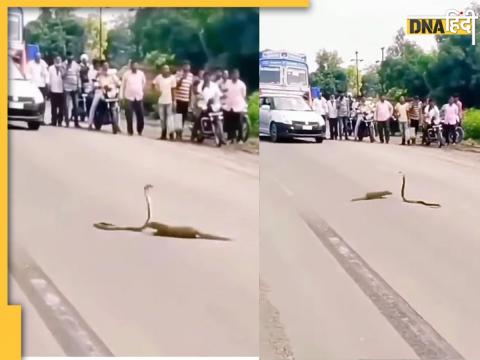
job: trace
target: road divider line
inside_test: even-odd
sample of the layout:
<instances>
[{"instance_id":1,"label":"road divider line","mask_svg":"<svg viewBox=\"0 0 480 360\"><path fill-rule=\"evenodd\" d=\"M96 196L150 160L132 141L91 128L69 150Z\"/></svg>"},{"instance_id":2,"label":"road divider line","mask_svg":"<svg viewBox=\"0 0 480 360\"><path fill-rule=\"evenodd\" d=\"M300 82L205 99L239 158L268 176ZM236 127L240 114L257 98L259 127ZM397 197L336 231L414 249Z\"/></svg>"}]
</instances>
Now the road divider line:
<instances>
[{"instance_id":1,"label":"road divider line","mask_svg":"<svg viewBox=\"0 0 480 360\"><path fill-rule=\"evenodd\" d=\"M421 360L465 360L462 355L458 352L424 319L412 307L408 302L404 299L377 273L367 263L354 249L323 220L310 211L301 211L300 215L307 225L325 247L395 329L402 338L406 341Z\"/></svg>"},{"instance_id":2,"label":"road divider line","mask_svg":"<svg viewBox=\"0 0 480 360\"><path fill-rule=\"evenodd\" d=\"M34 307L41 318L67 356L111 357L113 354L102 341L90 326L85 321L74 307L30 256L23 250L16 249L11 262L11 272L13 277Z\"/></svg>"}]
</instances>

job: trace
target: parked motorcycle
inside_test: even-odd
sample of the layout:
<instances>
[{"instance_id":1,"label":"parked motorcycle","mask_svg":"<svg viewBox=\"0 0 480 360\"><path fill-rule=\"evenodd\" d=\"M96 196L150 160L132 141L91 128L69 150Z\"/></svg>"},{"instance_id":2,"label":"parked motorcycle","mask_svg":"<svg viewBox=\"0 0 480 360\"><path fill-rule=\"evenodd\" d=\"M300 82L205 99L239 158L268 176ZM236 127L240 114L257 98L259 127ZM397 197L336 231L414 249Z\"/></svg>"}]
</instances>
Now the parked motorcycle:
<instances>
[{"instance_id":1,"label":"parked motorcycle","mask_svg":"<svg viewBox=\"0 0 480 360\"><path fill-rule=\"evenodd\" d=\"M247 112L243 112L241 118L241 135L240 137L243 142L245 142L248 140L250 133L250 120Z\"/></svg>"},{"instance_id":2,"label":"parked motorcycle","mask_svg":"<svg viewBox=\"0 0 480 360\"><path fill-rule=\"evenodd\" d=\"M454 144L452 143L458 144L462 142L464 138L464 130L460 124L458 122L456 126L455 125L455 130L450 135L450 139L449 137L450 143Z\"/></svg>"}]
</instances>

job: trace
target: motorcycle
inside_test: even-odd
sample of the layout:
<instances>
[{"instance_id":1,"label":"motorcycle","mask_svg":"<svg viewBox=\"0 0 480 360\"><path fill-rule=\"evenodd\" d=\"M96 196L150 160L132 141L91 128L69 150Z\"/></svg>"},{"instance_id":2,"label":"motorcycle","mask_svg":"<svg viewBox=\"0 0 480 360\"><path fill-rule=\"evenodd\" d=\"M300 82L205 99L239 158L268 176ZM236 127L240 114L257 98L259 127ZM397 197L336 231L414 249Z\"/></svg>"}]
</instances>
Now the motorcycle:
<instances>
[{"instance_id":1,"label":"motorcycle","mask_svg":"<svg viewBox=\"0 0 480 360\"><path fill-rule=\"evenodd\" d=\"M94 121L94 125L96 130L101 130L102 126L111 124L113 134L117 134L120 130L118 125L120 110L119 102L118 93L115 89L105 88L101 91L103 91L104 98L98 104L95 112Z\"/></svg>"},{"instance_id":2,"label":"motorcycle","mask_svg":"<svg viewBox=\"0 0 480 360\"><path fill-rule=\"evenodd\" d=\"M374 121L373 117L374 117L372 112L368 113L369 112L358 112L357 115L357 119L355 139L359 141L363 141L363 138L368 136L371 143L375 142L375 132Z\"/></svg>"},{"instance_id":3,"label":"motorcycle","mask_svg":"<svg viewBox=\"0 0 480 360\"><path fill-rule=\"evenodd\" d=\"M248 140L250 133L250 120L247 112L243 112L241 118L241 132L240 137L243 142L245 142Z\"/></svg>"},{"instance_id":4,"label":"motorcycle","mask_svg":"<svg viewBox=\"0 0 480 360\"><path fill-rule=\"evenodd\" d=\"M457 123L455 127L455 131L450 134L450 138L449 139L451 144L458 144L462 142L464 138L464 130L460 123Z\"/></svg>"},{"instance_id":5,"label":"motorcycle","mask_svg":"<svg viewBox=\"0 0 480 360\"><path fill-rule=\"evenodd\" d=\"M434 124L427 128L426 132L424 134L423 139L423 143L427 146L428 146L433 143L437 143L439 148L440 148L445 145L445 141L443 133L443 127L441 123L434 123Z\"/></svg>"},{"instance_id":6,"label":"motorcycle","mask_svg":"<svg viewBox=\"0 0 480 360\"><path fill-rule=\"evenodd\" d=\"M223 127L224 119L223 113L221 110L217 111L213 110L210 103L207 111L203 112L199 120L192 124L191 133L191 141L194 142L202 143L205 138L213 138L217 147L221 147L222 144L225 144Z\"/></svg>"}]
</instances>

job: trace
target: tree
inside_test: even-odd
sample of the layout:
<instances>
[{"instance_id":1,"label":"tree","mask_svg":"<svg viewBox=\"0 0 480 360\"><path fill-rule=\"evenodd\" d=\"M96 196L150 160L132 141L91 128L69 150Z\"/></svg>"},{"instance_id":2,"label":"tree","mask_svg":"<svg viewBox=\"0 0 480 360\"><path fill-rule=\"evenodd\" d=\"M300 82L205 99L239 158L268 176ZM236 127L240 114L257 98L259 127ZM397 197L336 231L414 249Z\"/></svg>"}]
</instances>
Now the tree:
<instances>
[{"instance_id":1,"label":"tree","mask_svg":"<svg viewBox=\"0 0 480 360\"><path fill-rule=\"evenodd\" d=\"M427 83L432 95L442 102L447 101L448 97L456 94L460 96L465 106L480 106L480 46L471 46L471 40L470 36L437 36L438 52L429 65L426 74ZM476 31L477 40L480 38L480 30L477 26ZM474 7L477 14L480 10L480 6Z\"/></svg>"},{"instance_id":2,"label":"tree","mask_svg":"<svg viewBox=\"0 0 480 360\"><path fill-rule=\"evenodd\" d=\"M84 23L86 36L85 49L86 52L91 59L96 58L103 58L107 52L108 42L108 32L105 23L102 23L102 29L101 40L100 37L100 24L98 16L90 14ZM100 54L100 40L102 45L102 54Z\"/></svg>"},{"instance_id":3,"label":"tree","mask_svg":"<svg viewBox=\"0 0 480 360\"><path fill-rule=\"evenodd\" d=\"M115 19L115 24L113 28L109 30L106 39L105 55L114 67L120 67L127 64L129 59L136 59L136 49L134 43L134 37L131 28L134 19L130 16L120 16Z\"/></svg>"},{"instance_id":4,"label":"tree","mask_svg":"<svg viewBox=\"0 0 480 360\"><path fill-rule=\"evenodd\" d=\"M249 89L258 89L258 71L253 69L258 69L258 9L236 9L235 11L218 8L188 8L184 9L168 8L159 8L157 9L138 9L131 27L133 45L137 59L144 59L146 55L155 51L161 54L173 54L178 61L189 60L195 69L206 67L238 68Z\"/></svg>"},{"instance_id":5,"label":"tree","mask_svg":"<svg viewBox=\"0 0 480 360\"><path fill-rule=\"evenodd\" d=\"M362 76L362 80L361 91L362 95L369 97L375 97L381 94L382 89L380 80L379 71L379 66L375 65L367 69L365 73Z\"/></svg>"},{"instance_id":6,"label":"tree","mask_svg":"<svg viewBox=\"0 0 480 360\"><path fill-rule=\"evenodd\" d=\"M387 92L395 88L394 94L402 93L424 97L428 95L430 90L427 84L425 76L429 65L433 59L434 55L425 53L417 44L405 39L404 29L400 29L394 39L394 44L387 49L387 56L384 62L380 66L378 74Z\"/></svg>"},{"instance_id":7,"label":"tree","mask_svg":"<svg viewBox=\"0 0 480 360\"><path fill-rule=\"evenodd\" d=\"M325 49L321 49L323 50L318 51L316 56L316 60L315 60L318 66L317 72L318 71L324 71L330 69L338 69L341 65L343 61L342 60L336 51L329 51Z\"/></svg>"},{"instance_id":8,"label":"tree","mask_svg":"<svg viewBox=\"0 0 480 360\"><path fill-rule=\"evenodd\" d=\"M25 28L25 37L27 43L38 44L47 61L52 61L55 55L65 56L67 51L72 52L77 58L84 51L85 33L82 19L75 16L71 13L71 9L56 9L46 8L41 11L38 19L27 24Z\"/></svg>"},{"instance_id":9,"label":"tree","mask_svg":"<svg viewBox=\"0 0 480 360\"><path fill-rule=\"evenodd\" d=\"M352 92L352 93L356 95L362 93L363 81L363 76L359 71L358 76L358 82L360 89L360 91L358 91L357 86L357 73L356 66L352 65L351 65L347 67L346 72L347 77L348 81L348 90Z\"/></svg>"},{"instance_id":10,"label":"tree","mask_svg":"<svg viewBox=\"0 0 480 360\"><path fill-rule=\"evenodd\" d=\"M341 92L346 92L349 88L349 81L346 70L341 67L342 60L336 51L331 52L325 49L322 49L317 52L316 60L318 67L315 72L310 74L310 81L313 86L316 86L321 88L323 94L327 95L327 96Z\"/></svg>"}]
</instances>

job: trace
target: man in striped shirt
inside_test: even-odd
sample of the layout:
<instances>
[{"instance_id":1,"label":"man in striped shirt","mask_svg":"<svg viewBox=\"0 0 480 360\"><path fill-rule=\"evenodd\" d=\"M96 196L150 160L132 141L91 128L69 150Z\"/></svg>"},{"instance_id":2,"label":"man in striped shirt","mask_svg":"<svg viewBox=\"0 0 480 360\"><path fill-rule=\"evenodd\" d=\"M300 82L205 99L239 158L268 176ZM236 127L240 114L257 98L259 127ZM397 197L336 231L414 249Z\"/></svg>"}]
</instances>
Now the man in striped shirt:
<instances>
[{"instance_id":1,"label":"man in striped shirt","mask_svg":"<svg viewBox=\"0 0 480 360\"><path fill-rule=\"evenodd\" d=\"M415 135L417 134L421 120L422 110L422 104L418 96L415 96L413 101L410 104L408 114L410 124L415 130ZM415 144L416 140L416 135L412 140L413 144Z\"/></svg>"},{"instance_id":2,"label":"man in striped shirt","mask_svg":"<svg viewBox=\"0 0 480 360\"><path fill-rule=\"evenodd\" d=\"M182 64L182 68L177 74L176 79L177 83L175 91L176 107L176 114L182 114L182 129L187 118L191 96L192 85L193 81L193 75L191 72L190 62L186 61Z\"/></svg>"}]
</instances>

